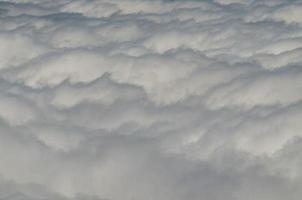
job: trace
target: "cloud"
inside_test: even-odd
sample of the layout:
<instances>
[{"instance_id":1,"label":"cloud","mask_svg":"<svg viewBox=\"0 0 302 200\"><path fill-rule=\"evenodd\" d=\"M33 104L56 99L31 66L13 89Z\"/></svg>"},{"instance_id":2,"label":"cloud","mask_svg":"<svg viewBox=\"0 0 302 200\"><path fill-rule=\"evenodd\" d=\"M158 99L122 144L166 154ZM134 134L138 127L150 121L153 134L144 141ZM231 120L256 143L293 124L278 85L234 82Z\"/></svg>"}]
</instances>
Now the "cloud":
<instances>
[{"instance_id":1,"label":"cloud","mask_svg":"<svg viewBox=\"0 0 302 200\"><path fill-rule=\"evenodd\" d=\"M301 58L301 9L302 5L299 1L281 0L173 0L8 0L0 2L0 197L4 200L32 199L83 200L152 200L215 200L219 199L232 200L271 200L300 200L302 183L301 158L302 77Z\"/></svg>"}]
</instances>

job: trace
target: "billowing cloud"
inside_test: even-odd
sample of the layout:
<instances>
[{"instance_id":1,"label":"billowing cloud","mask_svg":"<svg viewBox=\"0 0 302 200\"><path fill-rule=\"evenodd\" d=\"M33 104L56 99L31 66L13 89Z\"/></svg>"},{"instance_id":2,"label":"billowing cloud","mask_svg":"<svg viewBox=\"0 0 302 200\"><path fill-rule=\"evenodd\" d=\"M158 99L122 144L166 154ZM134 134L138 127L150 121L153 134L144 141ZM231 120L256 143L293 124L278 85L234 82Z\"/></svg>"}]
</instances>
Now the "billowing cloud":
<instances>
[{"instance_id":1,"label":"billowing cloud","mask_svg":"<svg viewBox=\"0 0 302 200\"><path fill-rule=\"evenodd\" d=\"M0 199L7 200L172 200L300 200L302 195L302 141L302 3L293 0L63 0L1 0L0 5Z\"/></svg>"}]
</instances>

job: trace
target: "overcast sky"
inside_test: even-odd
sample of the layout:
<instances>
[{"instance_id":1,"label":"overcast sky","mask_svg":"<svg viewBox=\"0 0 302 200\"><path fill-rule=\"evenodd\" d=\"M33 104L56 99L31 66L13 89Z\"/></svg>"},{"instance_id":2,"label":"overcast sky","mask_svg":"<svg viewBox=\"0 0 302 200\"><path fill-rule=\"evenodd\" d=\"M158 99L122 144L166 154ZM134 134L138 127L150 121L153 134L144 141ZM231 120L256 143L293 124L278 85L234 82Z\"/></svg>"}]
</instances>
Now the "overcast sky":
<instances>
[{"instance_id":1,"label":"overcast sky","mask_svg":"<svg viewBox=\"0 0 302 200\"><path fill-rule=\"evenodd\" d=\"M302 1L295 0L91 0L1 0L0 5L0 200L301 200L302 190Z\"/></svg>"}]
</instances>

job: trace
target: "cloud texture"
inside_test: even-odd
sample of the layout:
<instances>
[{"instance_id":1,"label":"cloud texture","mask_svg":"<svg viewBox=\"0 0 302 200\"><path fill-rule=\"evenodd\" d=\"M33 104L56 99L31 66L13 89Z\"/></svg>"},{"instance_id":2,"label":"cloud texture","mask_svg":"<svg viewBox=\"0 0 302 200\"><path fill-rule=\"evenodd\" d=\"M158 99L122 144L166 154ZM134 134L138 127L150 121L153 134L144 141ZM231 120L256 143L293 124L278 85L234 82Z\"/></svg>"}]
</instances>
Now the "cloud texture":
<instances>
[{"instance_id":1,"label":"cloud texture","mask_svg":"<svg viewBox=\"0 0 302 200\"><path fill-rule=\"evenodd\" d=\"M301 200L302 193L302 2L293 0L114 0L1 0L0 5L0 199L7 200L192 200Z\"/></svg>"}]
</instances>

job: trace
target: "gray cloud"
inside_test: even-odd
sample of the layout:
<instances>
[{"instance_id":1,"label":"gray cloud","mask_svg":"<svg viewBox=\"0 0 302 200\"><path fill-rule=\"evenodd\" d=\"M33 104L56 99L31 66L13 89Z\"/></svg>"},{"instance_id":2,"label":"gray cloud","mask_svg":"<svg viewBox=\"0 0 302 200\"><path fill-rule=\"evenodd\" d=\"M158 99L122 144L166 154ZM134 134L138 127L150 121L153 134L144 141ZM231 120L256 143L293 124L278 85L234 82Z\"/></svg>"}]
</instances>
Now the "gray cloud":
<instances>
[{"instance_id":1,"label":"gray cloud","mask_svg":"<svg viewBox=\"0 0 302 200\"><path fill-rule=\"evenodd\" d=\"M297 200L301 198L302 177L301 164L302 72L301 68L302 28L302 5L299 1L281 0L215 0L211 1L183 0L168 1L152 0L7 0L0 3L0 199L7 200L152 200L215 200L219 199L230 200Z\"/></svg>"}]
</instances>

